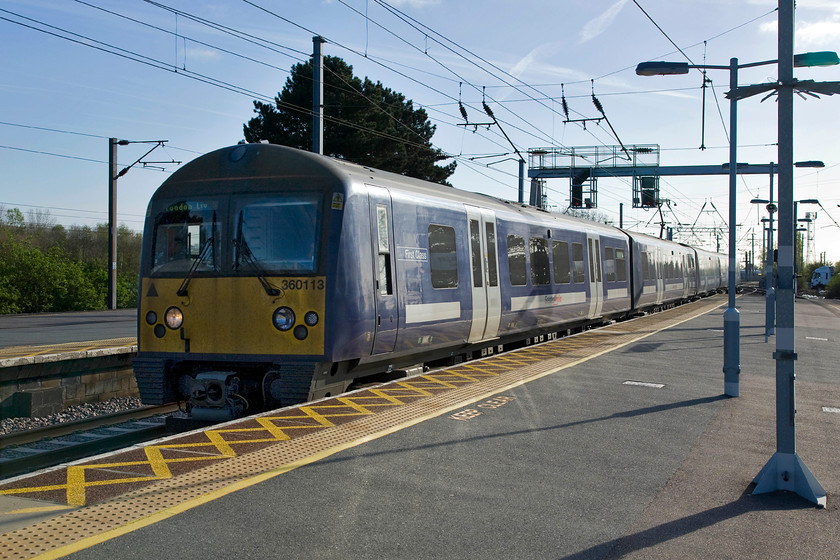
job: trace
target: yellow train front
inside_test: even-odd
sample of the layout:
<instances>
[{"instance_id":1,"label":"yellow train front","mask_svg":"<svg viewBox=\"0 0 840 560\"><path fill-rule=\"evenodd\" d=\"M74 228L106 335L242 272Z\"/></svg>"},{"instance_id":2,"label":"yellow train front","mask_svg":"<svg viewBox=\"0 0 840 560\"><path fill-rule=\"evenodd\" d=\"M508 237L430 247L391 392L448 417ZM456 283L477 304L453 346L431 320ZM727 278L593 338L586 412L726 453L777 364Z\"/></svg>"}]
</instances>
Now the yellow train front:
<instances>
[{"instance_id":1,"label":"yellow train front","mask_svg":"<svg viewBox=\"0 0 840 560\"><path fill-rule=\"evenodd\" d=\"M341 228L342 180L298 151L278 152L277 147L260 144L235 146L200 157L177 172L159 188L150 201L145 223L138 320L138 356L133 365L143 403L152 404L179 401L189 402L194 419L223 420L252 411L285 405L347 387L340 372L324 359L328 240L331 230ZM312 384L316 373L323 374L324 381Z\"/></svg>"}]
</instances>

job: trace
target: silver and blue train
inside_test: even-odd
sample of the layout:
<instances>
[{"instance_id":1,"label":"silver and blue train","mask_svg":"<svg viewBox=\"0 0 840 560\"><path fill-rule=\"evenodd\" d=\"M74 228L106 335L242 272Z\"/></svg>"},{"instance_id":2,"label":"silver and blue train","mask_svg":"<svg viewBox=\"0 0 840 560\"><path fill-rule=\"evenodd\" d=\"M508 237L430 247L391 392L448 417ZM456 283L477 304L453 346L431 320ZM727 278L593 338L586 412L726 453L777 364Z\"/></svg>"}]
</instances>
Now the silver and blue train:
<instances>
[{"instance_id":1,"label":"silver and blue train","mask_svg":"<svg viewBox=\"0 0 840 560\"><path fill-rule=\"evenodd\" d=\"M197 158L173 174L152 196L145 221L138 320L138 354L134 367L143 403L189 402L195 419L219 420L340 393L358 379L434 361L466 359L614 319L623 318L719 291L727 287L727 256L628 231L276 145L246 144L221 149Z\"/></svg>"}]
</instances>

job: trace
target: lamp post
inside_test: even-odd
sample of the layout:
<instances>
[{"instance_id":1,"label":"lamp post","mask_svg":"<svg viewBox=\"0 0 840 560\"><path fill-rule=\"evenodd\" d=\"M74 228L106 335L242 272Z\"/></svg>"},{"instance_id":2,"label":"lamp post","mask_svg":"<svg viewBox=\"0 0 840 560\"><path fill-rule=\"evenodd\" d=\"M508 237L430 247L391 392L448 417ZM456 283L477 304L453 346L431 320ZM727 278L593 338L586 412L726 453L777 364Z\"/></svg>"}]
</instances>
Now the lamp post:
<instances>
[{"instance_id":1,"label":"lamp post","mask_svg":"<svg viewBox=\"0 0 840 560\"><path fill-rule=\"evenodd\" d=\"M797 358L795 350L795 330L793 278L793 239L796 228L793 213L793 96L795 83L793 75L794 59L793 51L794 35L794 0L779 0L778 23L778 82L772 86L778 93L779 229L779 253L777 306L778 320L775 352L772 356L776 362L776 451L756 477L753 495L781 490L792 491L822 507L826 507L826 492L796 452L795 362Z\"/></svg>"},{"instance_id":2,"label":"lamp post","mask_svg":"<svg viewBox=\"0 0 840 560\"><path fill-rule=\"evenodd\" d=\"M765 342L769 341L769 336L775 333L775 296L773 268L773 249L774 215L777 210L777 206L773 202L773 162L771 162L770 185L770 193L769 200L759 199L752 199L750 202L754 204L766 204L766 208L769 214L769 226L767 232L767 236L765 256L765 291L766 295L765 302Z\"/></svg>"},{"instance_id":3,"label":"lamp post","mask_svg":"<svg viewBox=\"0 0 840 560\"><path fill-rule=\"evenodd\" d=\"M740 352L739 340L740 336L740 316L735 304L737 276L736 224L737 220L736 203L737 169L737 96L730 98L730 114L729 213L728 306L724 314L724 393L728 396L739 396ZM655 61L644 62L637 65L636 74L641 76L672 75L688 74L690 69L717 70L730 70L730 91L738 90L738 69L776 64L779 60L770 60L743 64L739 64L737 58L731 58L729 66L717 65L697 65L679 62ZM831 65L838 63L838 55L833 52L816 52L790 56L797 67Z\"/></svg>"},{"instance_id":4,"label":"lamp post","mask_svg":"<svg viewBox=\"0 0 840 560\"><path fill-rule=\"evenodd\" d=\"M739 342L740 318L739 313L735 306L735 299L737 280L736 215L737 157L737 100L733 99L730 103L730 115L729 210L728 306L724 314L724 393L728 396L739 396L740 352ZM690 65L686 63L664 62L641 62L636 69L637 75L647 76L660 75L687 74L690 69L728 69L730 73L730 89L737 89L738 77L738 69L742 68L775 63L775 60L749 64L739 65L737 58L731 58L729 66L711 65Z\"/></svg>"}]
</instances>

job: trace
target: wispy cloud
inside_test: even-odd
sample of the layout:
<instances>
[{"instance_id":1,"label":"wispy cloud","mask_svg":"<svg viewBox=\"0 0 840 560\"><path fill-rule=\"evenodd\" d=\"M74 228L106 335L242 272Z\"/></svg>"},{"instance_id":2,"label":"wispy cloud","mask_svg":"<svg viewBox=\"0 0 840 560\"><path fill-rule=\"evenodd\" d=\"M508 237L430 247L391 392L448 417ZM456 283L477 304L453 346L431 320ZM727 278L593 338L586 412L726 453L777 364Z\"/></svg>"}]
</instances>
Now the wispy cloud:
<instances>
[{"instance_id":1,"label":"wispy cloud","mask_svg":"<svg viewBox=\"0 0 840 560\"><path fill-rule=\"evenodd\" d=\"M549 44L543 44L533 49L524 57L511 67L510 74L520 78L536 60L539 53L549 47Z\"/></svg>"},{"instance_id":2,"label":"wispy cloud","mask_svg":"<svg viewBox=\"0 0 840 560\"><path fill-rule=\"evenodd\" d=\"M840 38L840 17L836 16L832 20L828 21L810 22L804 22L796 28L796 40L799 45L810 47L836 45Z\"/></svg>"},{"instance_id":3,"label":"wispy cloud","mask_svg":"<svg viewBox=\"0 0 840 560\"><path fill-rule=\"evenodd\" d=\"M797 47L809 48L816 47L834 47L840 40L840 8L834 3L831 7L834 13L823 17L814 17L811 11L810 17L804 18L796 23L795 40ZM776 20L761 24L760 28L761 32L776 34L778 28ZM823 8L828 7L819 5Z\"/></svg>"},{"instance_id":4,"label":"wispy cloud","mask_svg":"<svg viewBox=\"0 0 840 560\"><path fill-rule=\"evenodd\" d=\"M585 43L593 39L604 32L614 21L628 0L618 0L599 16L590 20L584 25L579 34L578 39L579 44Z\"/></svg>"}]
</instances>

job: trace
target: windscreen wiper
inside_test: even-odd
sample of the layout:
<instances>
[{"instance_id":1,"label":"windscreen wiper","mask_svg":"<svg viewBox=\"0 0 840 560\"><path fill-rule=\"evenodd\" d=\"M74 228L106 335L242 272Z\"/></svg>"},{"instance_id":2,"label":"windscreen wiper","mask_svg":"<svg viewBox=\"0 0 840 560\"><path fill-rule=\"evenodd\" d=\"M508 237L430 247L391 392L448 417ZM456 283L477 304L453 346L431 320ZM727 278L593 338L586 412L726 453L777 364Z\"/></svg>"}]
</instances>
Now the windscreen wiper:
<instances>
[{"instance_id":1,"label":"windscreen wiper","mask_svg":"<svg viewBox=\"0 0 840 560\"><path fill-rule=\"evenodd\" d=\"M234 240L234 245L238 248L236 261L233 268L238 271L240 263L239 260L240 258L256 272L256 277L268 296L279 296L283 294L282 290L272 285L267 279L267 273L253 254L244 237L240 237L238 240Z\"/></svg>"},{"instance_id":2,"label":"windscreen wiper","mask_svg":"<svg viewBox=\"0 0 840 560\"><path fill-rule=\"evenodd\" d=\"M204 243L198 256L193 263L182 283L177 291L177 295L181 297L187 296L188 292L187 290L193 276L198 267L209 253L213 245L213 237L209 237Z\"/></svg>"}]
</instances>

